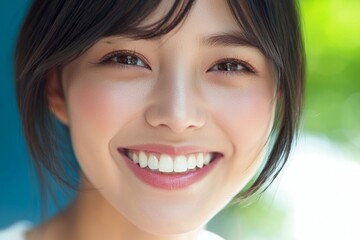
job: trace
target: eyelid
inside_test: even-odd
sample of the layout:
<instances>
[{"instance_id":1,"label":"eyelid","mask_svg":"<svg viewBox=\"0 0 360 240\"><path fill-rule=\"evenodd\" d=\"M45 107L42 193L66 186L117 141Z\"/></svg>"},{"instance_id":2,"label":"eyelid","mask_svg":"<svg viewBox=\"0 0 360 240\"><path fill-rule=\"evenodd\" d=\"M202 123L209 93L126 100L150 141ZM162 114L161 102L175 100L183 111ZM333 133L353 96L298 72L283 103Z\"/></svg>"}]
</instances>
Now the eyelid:
<instances>
[{"instance_id":1,"label":"eyelid","mask_svg":"<svg viewBox=\"0 0 360 240\"><path fill-rule=\"evenodd\" d=\"M100 64L106 64L106 60L107 61L116 56L123 55L128 55L133 56L140 59L145 65L145 67L151 70L148 59L143 55L137 52L130 50L117 50L110 52L103 56L97 63Z\"/></svg>"},{"instance_id":2,"label":"eyelid","mask_svg":"<svg viewBox=\"0 0 360 240\"><path fill-rule=\"evenodd\" d=\"M223 58L219 60L212 64L210 69L205 72L210 72L213 67L218 64L229 62L230 62L242 65L246 71L250 73L257 74L258 72L255 67L254 67L247 61L236 58ZM236 72L238 71L233 71Z\"/></svg>"}]
</instances>

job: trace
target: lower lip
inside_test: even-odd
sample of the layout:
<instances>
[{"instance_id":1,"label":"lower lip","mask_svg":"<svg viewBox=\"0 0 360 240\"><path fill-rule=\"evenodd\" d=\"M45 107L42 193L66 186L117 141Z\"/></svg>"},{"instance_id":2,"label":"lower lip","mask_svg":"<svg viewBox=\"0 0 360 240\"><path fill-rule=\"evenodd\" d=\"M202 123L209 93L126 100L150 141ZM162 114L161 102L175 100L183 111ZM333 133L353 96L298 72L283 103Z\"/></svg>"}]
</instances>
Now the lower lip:
<instances>
[{"instance_id":1,"label":"lower lip","mask_svg":"<svg viewBox=\"0 0 360 240\"><path fill-rule=\"evenodd\" d=\"M221 156L218 156L209 164L200 169L196 169L196 170L184 173L171 173L169 174L151 171L145 168L141 168L140 166L136 164L123 153L119 151L122 156L125 160L126 163L137 178L143 182L153 187L162 189L167 190L175 190L182 189L186 188L199 181L209 174L215 166L219 160Z\"/></svg>"}]
</instances>

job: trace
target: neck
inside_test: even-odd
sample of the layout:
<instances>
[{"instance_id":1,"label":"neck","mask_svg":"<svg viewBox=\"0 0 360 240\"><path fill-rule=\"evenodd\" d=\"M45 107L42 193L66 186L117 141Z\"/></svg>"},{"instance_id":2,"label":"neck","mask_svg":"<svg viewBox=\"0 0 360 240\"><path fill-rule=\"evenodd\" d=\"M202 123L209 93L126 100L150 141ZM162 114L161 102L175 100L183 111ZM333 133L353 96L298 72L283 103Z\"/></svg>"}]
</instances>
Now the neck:
<instances>
[{"instance_id":1,"label":"neck","mask_svg":"<svg viewBox=\"0 0 360 240\"><path fill-rule=\"evenodd\" d=\"M108 203L98 191L94 189L90 183L83 181L82 185L82 189L93 189L91 190L81 190L71 205L64 211L45 225L41 227L43 235L41 239L51 239L86 240L111 239L122 240L134 239L141 240L193 240L198 239L199 230L193 232L176 235L161 236L148 233L130 222L120 213Z\"/></svg>"}]
</instances>

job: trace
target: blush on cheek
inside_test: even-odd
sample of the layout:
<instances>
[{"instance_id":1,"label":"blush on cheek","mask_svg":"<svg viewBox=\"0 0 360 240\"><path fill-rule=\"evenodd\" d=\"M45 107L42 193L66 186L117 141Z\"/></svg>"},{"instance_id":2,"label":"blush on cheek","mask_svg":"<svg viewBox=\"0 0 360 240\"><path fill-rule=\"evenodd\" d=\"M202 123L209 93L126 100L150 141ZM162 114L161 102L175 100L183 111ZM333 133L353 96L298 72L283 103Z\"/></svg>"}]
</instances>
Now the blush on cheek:
<instances>
[{"instance_id":1,"label":"blush on cheek","mask_svg":"<svg viewBox=\"0 0 360 240\"><path fill-rule=\"evenodd\" d=\"M265 100L260 99L258 100L250 101L237 104L232 107L222 114L222 125L227 127L227 131L231 134L232 143L237 147L234 149L237 155L242 158L248 158L249 154L253 155L261 151L265 145L270 132L273 116L273 109L272 104Z\"/></svg>"},{"instance_id":2,"label":"blush on cheek","mask_svg":"<svg viewBox=\"0 0 360 240\"><path fill-rule=\"evenodd\" d=\"M88 127L90 131L95 132L100 135L109 136L115 134L119 126L123 126L125 119L122 115L125 113L128 114L128 111L124 111L124 109L129 109L129 100L125 97L128 96L121 91L117 91L106 86L90 85L77 89L73 89L72 93L70 96L69 103L71 121L80 123L83 125Z\"/></svg>"},{"instance_id":3,"label":"blush on cheek","mask_svg":"<svg viewBox=\"0 0 360 240\"><path fill-rule=\"evenodd\" d=\"M121 113L122 102L115 97L118 96L111 93L108 88L100 87L97 85L74 84L68 94L68 104L69 108L71 140L74 148L75 154L81 166L82 170L92 183L97 187L101 187L106 184L103 182L113 182L108 179L115 179L117 175L109 150L109 143L111 139L122 125L121 120L125 118L118 117ZM101 174L106 172L106 176Z\"/></svg>"}]
</instances>

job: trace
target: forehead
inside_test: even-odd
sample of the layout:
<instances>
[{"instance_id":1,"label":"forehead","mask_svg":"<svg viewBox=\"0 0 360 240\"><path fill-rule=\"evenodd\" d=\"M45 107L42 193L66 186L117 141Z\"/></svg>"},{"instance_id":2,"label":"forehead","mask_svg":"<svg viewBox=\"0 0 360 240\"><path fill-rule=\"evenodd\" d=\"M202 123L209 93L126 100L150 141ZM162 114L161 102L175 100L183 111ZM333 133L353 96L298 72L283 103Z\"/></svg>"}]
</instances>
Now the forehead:
<instances>
[{"instance_id":1,"label":"forehead","mask_svg":"<svg viewBox=\"0 0 360 240\"><path fill-rule=\"evenodd\" d=\"M191 22L192 26L191 30L198 31L207 30L202 27L206 26L214 28L220 28L224 31L229 31L239 29L239 26L236 22L226 1L224 0L198 0L193 3L192 8L182 23L178 25L175 31L180 29L186 26L187 22ZM172 6L172 1L162 1L158 8L149 15L144 21L140 23L140 26L149 26L156 23L160 20L168 13ZM201 24L202 28L196 28Z\"/></svg>"},{"instance_id":2,"label":"forehead","mask_svg":"<svg viewBox=\"0 0 360 240\"><path fill-rule=\"evenodd\" d=\"M174 38L183 42L196 40L200 45L215 46L222 45L229 46L244 45L256 47L254 42L249 40L243 33L243 31L233 16L231 11L226 1L224 0L197 0L194 4L182 23L178 24L173 30L164 36L160 35L153 38L147 39L148 40L156 42L164 42ZM163 1L146 19L139 24L139 28L147 28L158 24L170 10L172 7L172 1ZM125 36L111 36L101 40L100 42L110 44L116 42ZM174 19L170 19L171 22Z\"/></svg>"}]
</instances>

